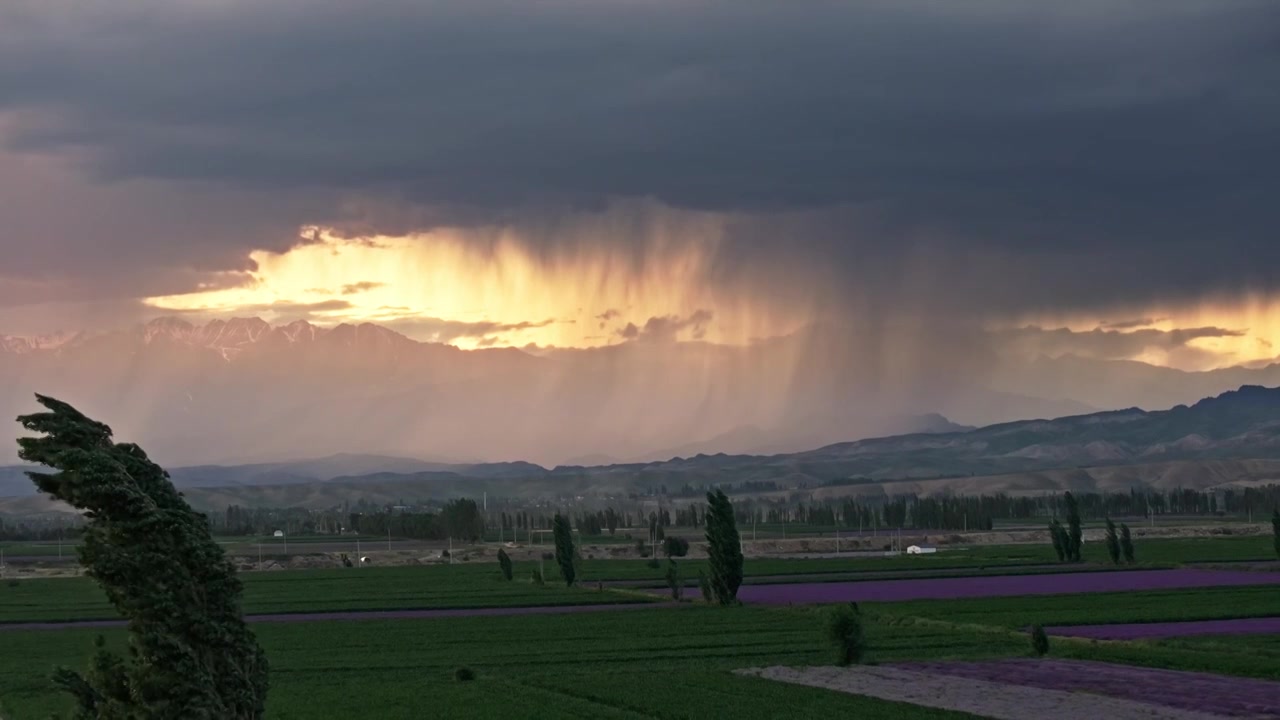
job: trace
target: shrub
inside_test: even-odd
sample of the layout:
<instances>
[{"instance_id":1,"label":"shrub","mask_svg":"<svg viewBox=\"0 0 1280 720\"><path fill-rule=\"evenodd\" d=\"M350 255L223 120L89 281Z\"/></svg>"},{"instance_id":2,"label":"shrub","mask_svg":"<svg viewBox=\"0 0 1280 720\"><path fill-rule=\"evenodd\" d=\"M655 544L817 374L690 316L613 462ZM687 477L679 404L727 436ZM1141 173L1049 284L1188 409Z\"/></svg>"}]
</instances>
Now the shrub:
<instances>
[{"instance_id":1,"label":"shrub","mask_svg":"<svg viewBox=\"0 0 1280 720\"><path fill-rule=\"evenodd\" d=\"M531 580L534 584L539 586L544 585L545 580L542 571L538 569L534 569L531 573Z\"/></svg>"},{"instance_id":2,"label":"shrub","mask_svg":"<svg viewBox=\"0 0 1280 720\"><path fill-rule=\"evenodd\" d=\"M687 540L679 537L672 536L665 538L663 545L663 551L667 558L678 557L684 557L688 554L689 544Z\"/></svg>"},{"instance_id":3,"label":"shrub","mask_svg":"<svg viewBox=\"0 0 1280 720\"><path fill-rule=\"evenodd\" d=\"M1131 536L1130 530L1127 524L1122 523L1120 527L1120 538L1119 542L1125 562L1132 563L1135 561L1135 556L1134 547Z\"/></svg>"},{"instance_id":4,"label":"shrub","mask_svg":"<svg viewBox=\"0 0 1280 720\"><path fill-rule=\"evenodd\" d=\"M512 562L509 556L503 549L499 549L497 557L503 577L509 581L513 579L513 567Z\"/></svg>"},{"instance_id":5,"label":"shrub","mask_svg":"<svg viewBox=\"0 0 1280 720\"><path fill-rule=\"evenodd\" d=\"M1067 560L1068 555L1067 550L1068 541L1066 532L1058 520L1054 519L1049 526L1049 530L1052 543L1054 550L1059 562L1063 562Z\"/></svg>"},{"instance_id":6,"label":"shrub","mask_svg":"<svg viewBox=\"0 0 1280 720\"><path fill-rule=\"evenodd\" d=\"M844 666L861 663L865 652L865 646L861 616L855 605L850 604L834 607L827 620L827 636L837 647L837 664Z\"/></svg>"},{"instance_id":7,"label":"shrub","mask_svg":"<svg viewBox=\"0 0 1280 720\"><path fill-rule=\"evenodd\" d=\"M1119 564L1121 559L1121 544L1117 535L1117 530L1113 521L1107 517L1106 522L1105 544L1110 558L1114 564Z\"/></svg>"},{"instance_id":8,"label":"shrub","mask_svg":"<svg viewBox=\"0 0 1280 720\"><path fill-rule=\"evenodd\" d=\"M703 571L699 569L699 588L704 601L709 603L713 601L714 597L709 579Z\"/></svg>"},{"instance_id":9,"label":"shrub","mask_svg":"<svg viewBox=\"0 0 1280 720\"><path fill-rule=\"evenodd\" d=\"M657 569L661 566L659 560L656 558L651 558L646 563L647 567L653 569Z\"/></svg>"},{"instance_id":10,"label":"shrub","mask_svg":"<svg viewBox=\"0 0 1280 720\"><path fill-rule=\"evenodd\" d=\"M648 558L650 554L649 548L643 539L636 541L636 551L640 558Z\"/></svg>"},{"instance_id":11,"label":"shrub","mask_svg":"<svg viewBox=\"0 0 1280 720\"><path fill-rule=\"evenodd\" d=\"M346 553L341 553L341 561L344 567L353 567L353 564L349 557Z\"/></svg>"},{"instance_id":12,"label":"shrub","mask_svg":"<svg viewBox=\"0 0 1280 720\"><path fill-rule=\"evenodd\" d=\"M454 675L455 680L459 682L467 682L475 680L476 676L476 672L471 668L463 665L455 670Z\"/></svg>"},{"instance_id":13,"label":"shrub","mask_svg":"<svg viewBox=\"0 0 1280 720\"><path fill-rule=\"evenodd\" d=\"M1045 655L1049 652L1049 639L1042 626L1038 624L1031 626L1030 633L1030 640L1033 652L1037 657L1041 657Z\"/></svg>"}]
</instances>

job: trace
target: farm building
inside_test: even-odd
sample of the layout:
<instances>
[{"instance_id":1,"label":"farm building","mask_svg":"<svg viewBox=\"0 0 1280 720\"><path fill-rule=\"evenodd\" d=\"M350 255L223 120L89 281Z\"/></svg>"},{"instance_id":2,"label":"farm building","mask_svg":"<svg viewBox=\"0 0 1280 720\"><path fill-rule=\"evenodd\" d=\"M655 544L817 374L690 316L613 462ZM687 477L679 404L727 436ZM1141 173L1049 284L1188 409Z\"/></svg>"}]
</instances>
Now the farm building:
<instances>
[{"instance_id":1,"label":"farm building","mask_svg":"<svg viewBox=\"0 0 1280 720\"><path fill-rule=\"evenodd\" d=\"M932 546L912 545L907 548L907 554L929 554L937 552L937 548Z\"/></svg>"}]
</instances>

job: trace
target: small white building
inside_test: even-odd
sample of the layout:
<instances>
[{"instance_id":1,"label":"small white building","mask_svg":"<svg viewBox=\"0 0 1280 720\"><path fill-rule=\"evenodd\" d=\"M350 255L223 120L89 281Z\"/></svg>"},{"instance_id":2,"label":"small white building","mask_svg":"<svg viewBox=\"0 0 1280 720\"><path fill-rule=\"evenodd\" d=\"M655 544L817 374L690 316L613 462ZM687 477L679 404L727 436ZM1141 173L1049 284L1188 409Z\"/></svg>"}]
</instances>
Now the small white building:
<instances>
[{"instance_id":1,"label":"small white building","mask_svg":"<svg viewBox=\"0 0 1280 720\"><path fill-rule=\"evenodd\" d=\"M912 545L907 548L907 554L931 554L937 552L937 548L932 546Z\"/></svg>"},{"instance_id":2,"label":"small white building","mask_svg":"<svg viewBox=\"0 0 1280 720\"><path fill-rule=\"evenodd\" d=\"M280 538L284 537L284 532L281 530L276 530L273 534L274 537Z\"/></svg>"}]
</instances>

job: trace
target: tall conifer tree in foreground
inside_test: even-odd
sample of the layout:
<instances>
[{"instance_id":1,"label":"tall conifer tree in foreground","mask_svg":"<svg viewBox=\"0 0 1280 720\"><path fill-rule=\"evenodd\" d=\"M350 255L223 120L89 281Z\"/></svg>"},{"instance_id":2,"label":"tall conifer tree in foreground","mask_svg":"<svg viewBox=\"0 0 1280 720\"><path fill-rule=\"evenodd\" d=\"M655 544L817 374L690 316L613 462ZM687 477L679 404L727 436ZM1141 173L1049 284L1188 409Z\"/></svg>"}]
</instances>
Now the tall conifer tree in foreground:
<instances>
[{"instance_id":1,"label":"tall conifer tree in foreground","mask_svg":"<svg viewBox=\"0 0 1280 720\"><path fill-rule=\"evenodd\" d=\"M19 417L24 429L44 436L20 438L20 456L25 461L54 468L55 473L28 472L40 490L85 512L87 521L78 551L80 562L128 623L130 654L125 659L106 651L100 638L91 668L85 675L59 667L53 680L77 699L77 718L84 720L245 720L263 717L268 686L268 667L264 653L243 620L240 607L241 584L229 559L212 537L206 518L188 506L162 470L137 445L113 442L111 429L60 401L37 395L37 400L49 411Z\"/></svg>"},{"instance_id":2,"label":"tall conifer tree in foreground","mask_svg":"<svg viewBox=\"0 0 1280 720\"><path fill-rule=\"evenodd\" d=\"M723 491L718 489L707 494L708 506L705 517L711 590L716 602L723 605L736 603L736 596L743 579L743 554L731 503Z\"/></svg>"}]
</instances>

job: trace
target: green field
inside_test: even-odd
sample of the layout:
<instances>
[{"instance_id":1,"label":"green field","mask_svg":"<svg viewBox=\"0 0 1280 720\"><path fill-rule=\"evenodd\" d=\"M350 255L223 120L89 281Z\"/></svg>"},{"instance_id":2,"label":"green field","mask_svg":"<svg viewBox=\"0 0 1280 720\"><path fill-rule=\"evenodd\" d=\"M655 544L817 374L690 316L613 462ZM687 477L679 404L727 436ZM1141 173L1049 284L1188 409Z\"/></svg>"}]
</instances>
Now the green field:
<instances>
[{"instance_id":1,"label":"green field","mask_svg":"<svg viewBox=\"0 0 1280 720\"><path fill-rule=\"evenodd\" d=\"M436 714L480 718L602 717L607 718L788 718L793 717L958 718L966 716L731 675L728 669L776 664L828 664L833 656L821 633L826 610L818 608L696 607L599 614L307 623L254 625L268 653L273 674L268 718L415 718ZM1000 600L864 605L872 662L1010 657L1028 654L1028 642L1013 618L1032 617L1046 624L1062 624L1085 613L1092 622L1129 621L1137 608L1147 607L1146 617L1172 617L1179 606L1237 606L1275 614L1277 600L1262 598L1251 588L1131 594L1127 603L1117 593L1080 597L1031 597ZM1280 679L1280 648L1275 640L1252 638L1204 638L1184 641L1102 642L1054 638L1051 655ZM47 681L48 669L57 664L82 666L97 632L83 628L54 631L10 631L0 634L0 712L9 718L37 718L68 707ZM470 684L453 681L452 672L460 666L473 667L480 677ZM124 632L110 629L105 635L118 646ZM954 604L959 612L951 617L945 609Z\"/></svg>"},{"instance_id":2,"label":"green field","mask_svg":"<svg viewBox=\"0 0 1280 720\"><path fill-rule=\"evenodd\" d=\"M645 602L646 598L638 593L600 592L588 587L567 588L556 581L538 587L527 580L532 564L516 568L522 572L511 583L502 579L496 564L492 565L303 570L248 573L241 575L245 588L243 610L249 614L350 610L430 609ZM20 580L0 584L0 623L9 622L106 619L118 617L94 581L86 577Z\"/></svg>"},{"instance_id":3,"label":"green field","mask_svg":"<svg viewBox=\"0 0 1280 720\"><path fill-rule=\"evenodd\" d=\"M441 621L378 621L261 625L254 628L267 650L273 673L268 718L299 720L324 717L386 719L437 716L483 718L707 718L869 717L907 720L969 716L733 676L727 669L769 663L809 664L829 662L830 652L821 639L819 618L810 613L760 609L691 607L686 609L601 615L464 618ZM82 665L96 633L86 630L4 632L0 666L0 711L13 718L38 718L67 708L67 702L49 687L47 672L54 664ZM932 648L949 641L931 629L918 629L884 647L885 658L911 656L911 647ZM477 669L480 678L472 683L455 683L452 671L464 665ZM959 643L959 656L972 656L974 647ZM111 630L107 634L117 645L123 633ZM1014 643L1004 643L1003 651L1014 651Z\"/></svg>"}]
</instances>

